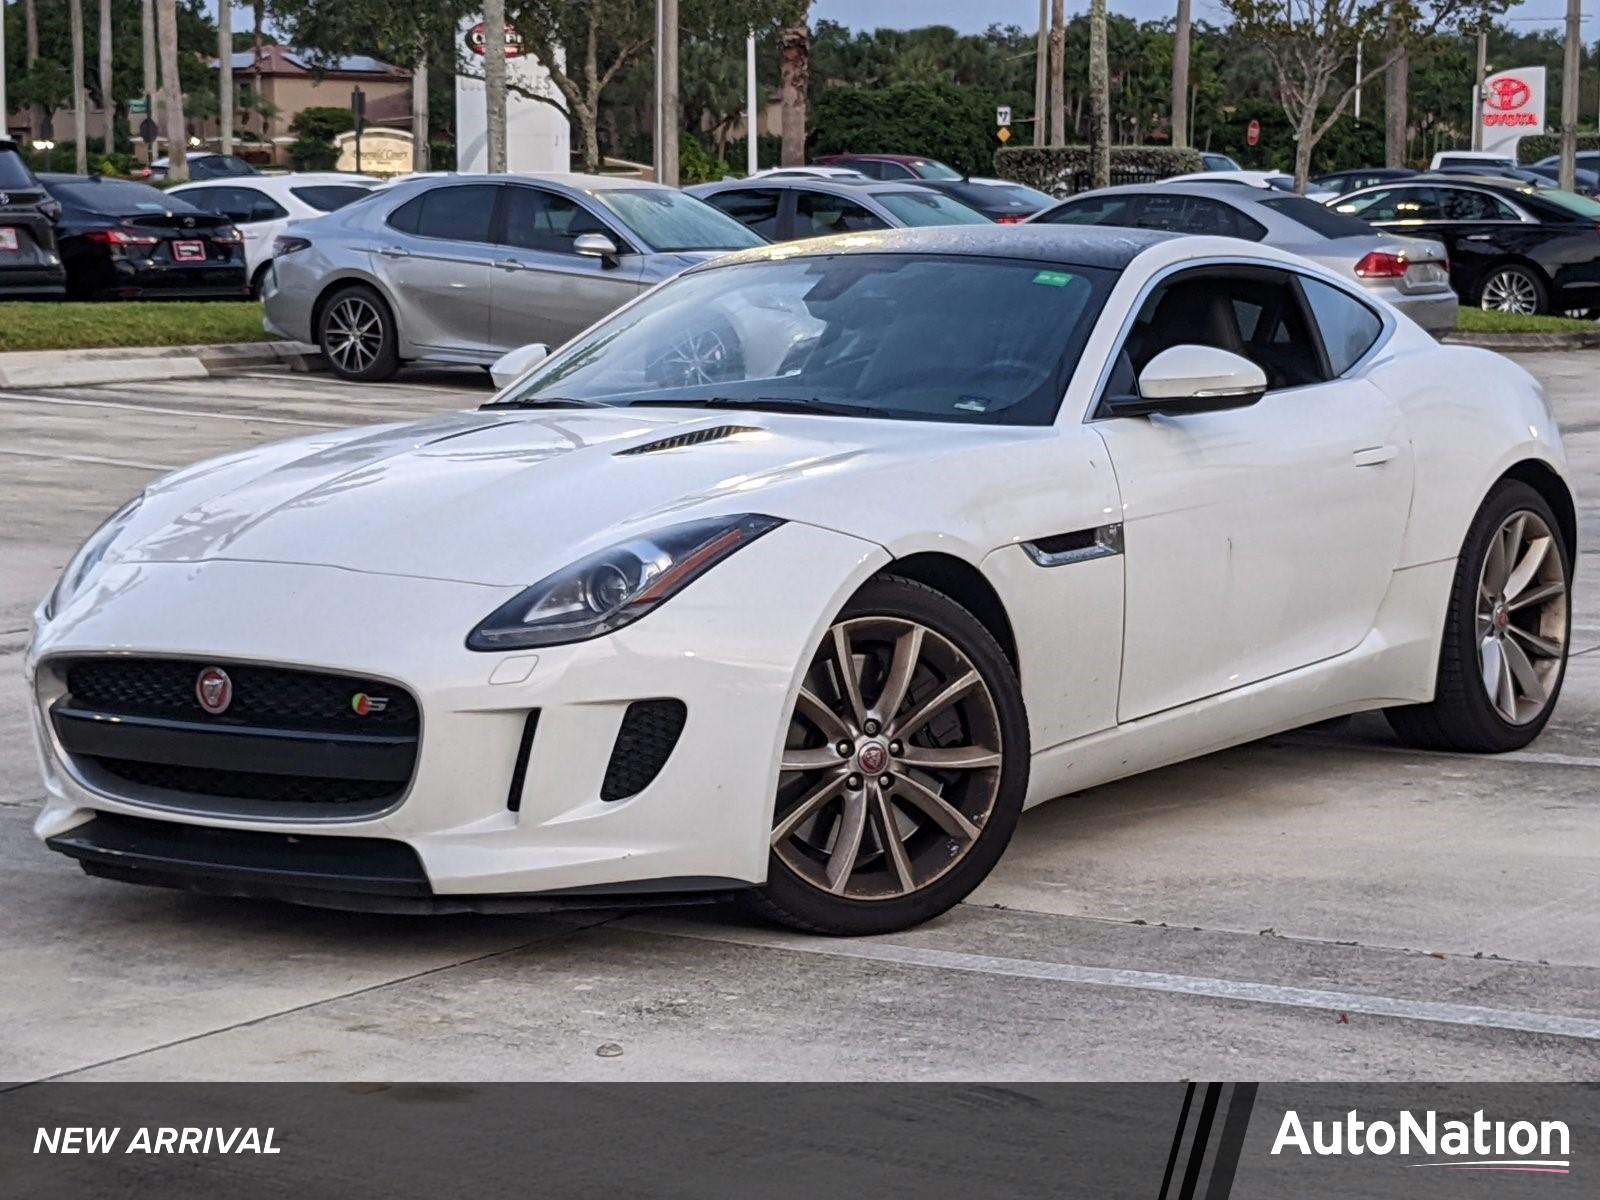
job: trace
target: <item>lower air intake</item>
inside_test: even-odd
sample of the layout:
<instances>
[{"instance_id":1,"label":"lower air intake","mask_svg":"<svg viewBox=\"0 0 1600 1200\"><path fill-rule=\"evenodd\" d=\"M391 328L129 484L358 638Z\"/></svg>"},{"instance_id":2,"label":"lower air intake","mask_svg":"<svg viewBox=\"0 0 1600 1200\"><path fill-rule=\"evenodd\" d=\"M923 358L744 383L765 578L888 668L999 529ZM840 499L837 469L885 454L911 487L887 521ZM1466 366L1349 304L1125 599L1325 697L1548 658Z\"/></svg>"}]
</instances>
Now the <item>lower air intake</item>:
<instances>
[{"instance_id":1,"label":"lower air intake","mask_svg":"<svg viewBox=\"0 0 1600 1200\"><path fill-rule=\"evenodd\" d=\"M675 698L637 701L629 705L620 727L599 795L603 801L619 801L638 794L658 776L678 741L686 720L686 706Z\"/></svg>"}]
</instances>

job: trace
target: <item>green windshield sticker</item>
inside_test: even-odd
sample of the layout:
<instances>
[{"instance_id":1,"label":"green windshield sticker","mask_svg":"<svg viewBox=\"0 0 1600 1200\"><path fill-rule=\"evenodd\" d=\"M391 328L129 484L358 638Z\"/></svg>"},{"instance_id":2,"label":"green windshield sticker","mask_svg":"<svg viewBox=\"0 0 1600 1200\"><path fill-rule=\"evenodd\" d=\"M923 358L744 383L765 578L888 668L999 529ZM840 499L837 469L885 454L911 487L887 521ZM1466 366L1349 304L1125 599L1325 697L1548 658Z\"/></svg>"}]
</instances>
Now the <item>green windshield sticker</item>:
<instances>
[{"instance_id":1,"label":"green windshield sticker","mask_svg":"<svg viewBox=\"0 0 1600 1200\"><path fill-rule=\"evenodd\" d=\"M1052 271L1039 271L1031 281L1036 284L1058 287L1065 287L1072 281L1073 276L1066 272Z\"/></svg>"}]
</instances>

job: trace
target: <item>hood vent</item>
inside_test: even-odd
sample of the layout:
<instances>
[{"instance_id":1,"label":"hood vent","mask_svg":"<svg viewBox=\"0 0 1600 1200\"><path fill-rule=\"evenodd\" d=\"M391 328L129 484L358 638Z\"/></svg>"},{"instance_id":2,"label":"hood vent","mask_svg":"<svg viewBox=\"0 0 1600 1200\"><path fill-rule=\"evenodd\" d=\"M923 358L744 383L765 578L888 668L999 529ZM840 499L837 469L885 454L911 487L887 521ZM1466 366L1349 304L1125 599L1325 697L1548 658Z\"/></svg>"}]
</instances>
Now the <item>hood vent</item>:
<instances>
[{"instance_id":1,"label":"hood vent","mask_svg":"<svg viewBox=\"0 0 1600 1200\"><path fill-rule=\"evenodd\" d=\"M721 425L673 435L653 441L630 447L615 452L615 456L634 456L678 449L726 439L742 434L763 432L755 427L732 425Z\"/></svg>"}]
</instances>

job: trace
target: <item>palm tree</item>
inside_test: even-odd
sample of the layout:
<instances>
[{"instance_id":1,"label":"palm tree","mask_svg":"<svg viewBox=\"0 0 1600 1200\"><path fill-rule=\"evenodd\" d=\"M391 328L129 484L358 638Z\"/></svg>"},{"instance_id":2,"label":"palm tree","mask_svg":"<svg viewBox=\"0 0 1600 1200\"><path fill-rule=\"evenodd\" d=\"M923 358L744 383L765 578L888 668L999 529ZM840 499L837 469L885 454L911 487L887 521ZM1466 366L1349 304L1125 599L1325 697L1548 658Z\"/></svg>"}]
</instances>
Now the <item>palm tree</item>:
<instances>
[{"instance_id":1,"label":"palm tree","mask_svg":"<svg viewBox=\"0 0 1600 1200\"><path fill-rule=\"evenodd\" d=\"M104 153L109 154L115 150L115 105L113 83L112 56L112 0L99 0L98 72L103 112L103 123Z\"/></svg>"},{"instance_id":2,"label":"palm tree","mask_svg":"<svg viewBox=\"0 0 1600 1200\"><path fill-rule=\"evenodd\" d=\"M75 135L75 170L79 175L87 173L87 111L84 75L84 30L81 0L70 0L71 82Z\"/></svg>"},{"instance_id":3,"label":"palm tree","mask_svg":"<svg viewBox=\"0 0 1600 1200\"><path fill-rule=\"evenodd\" d=\"M1191 41L1191 0L1178 0L1174 41L1172 71L1171 146L1184 147L1189 146L1190 132L1188 127L1190 47Z\"/></svg>"},{"instance_id":4,"label":"palm tree","mask_svg":"<svg viewBox=\"0 0 1600 1200\"><path fill-rule=\"evenodd\" d=\"M1109 186L1110 180L1109 154L1110 146L1110 111L1106 0L1090 0L1090 47L1089 76L1091 111L1091 186L1098 188Z\"/></svg>"},{"instance_id":5,"label":"palm tree","mask_svg":"<svg viewBox=\"0 0 1600 1200\"><path fill-rule=\"evenodd\" d=\"M25 64L31 70L39 56L39 39L36 0L24 0L25 40ZM38 138L42 134L44 111L39 103L29 105L29 133L32 138Z\"/></svg>"},{"instance_id":6,"label":"palm tree","mask_svg":"<svg viewBox=\"0 0 1600 1200\"><path fill-rule=\"evenodd\" d=\"M154 14L154 0L142 0L141 24L143 83L143 94L148 106L144 119L154 121L156 117L158 101L158 77ZM155 154L155 143L146 144L146 163L154 162Z\"/></svg>"},{"instance_id":7,"label":"palm tree","mask_svg":"<svg viewBox=\"0 0 1600 1200\"><path fill-rule=\"evenodd\" d=\"M783 29L780 36L782 93L781 123L782 139L781 164L785 166L803 165L806 157L805 147L809 82L809 0L800 4L794 21Z\"/></svg>"},{"instance_id":8,"label":"palm tree","mask_svg":"<svg viewBox=\"0 0 1600 1200\"><path fill-rule=\"evenodd\" d=\"M185 182L189 177L187 162L187 137L178 64L178 39L175 0L156 0L156 15L162 83L164 132L167 142L168 164L167 178L173 182Z\"/></svg>"},{"instance_id":9,"label":"palm tree","mask_svg":"<svg viewBox=\"0 0 1600 1200\"><path fill-rule=\"evenodd\" d=\"M426 34L419 34L412 80L413 138L413 169L420 172L429 170L429 109L428 92L429 46Z\"/></svg>"}]
</instances>

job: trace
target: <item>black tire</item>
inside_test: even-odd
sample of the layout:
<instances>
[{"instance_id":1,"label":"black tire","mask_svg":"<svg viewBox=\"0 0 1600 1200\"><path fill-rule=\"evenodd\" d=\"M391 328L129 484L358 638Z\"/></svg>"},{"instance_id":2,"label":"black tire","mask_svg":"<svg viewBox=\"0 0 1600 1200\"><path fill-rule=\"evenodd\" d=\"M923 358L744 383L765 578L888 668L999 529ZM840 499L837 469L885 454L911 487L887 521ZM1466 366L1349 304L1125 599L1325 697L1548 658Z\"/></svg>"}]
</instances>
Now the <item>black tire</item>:
<instances>
[{"instance_id":1,"label":"black tire","mask_svg":"<svg viewBox=\"0 0 1600 1200\"><path fill-rule=\"evenodd\" d=\"M1517 480L1501 480L1485 499L1468 533L1457 564L1442 640L1434 700L1429 703L1385 709L1386 718L1401 740L1417 748L1472 753L1502 753L1526 747L1543 729L1558 702L1570 639L1570 604L1567 604L1558 667L1541 712L1520 725L1509 720L1494 706L1478 658L1478 586L1491 541L1509 518L1522 511L1537 516L1551 532L1566 586L1571 589L1572 551L1548 502L1535 489Z\"/></svg>"},{"instance_id":2,"label":"black tire","mask_svg":"<svg viewBox=\"0 0 1600 1200\"><path fill-rule=\"evenodd\" d=\"M963 654L987 687L1000 739L1001 757L991 806L978 834L953 865L922 887L890 899L859 899L829 893L788 866L776 851L771 855L766 885L741 894L743 906L761 917L800 930L820 934L855 936L887 933L909 928L942 914L965 898L990 872L1010 840L1021 812L1028 782L1030 753L1027 719L1016 673L995 638L970 612L944 594L912 580L886 574L867 583L847 604L835 623L858 618L882 618L914 622L938 635ZM879 842L881 824L872 827Z\"/></svg>"},{"instance_id":3,"label":"black tire","mask_svg":"<svg viewBox=\"0 0 1600 1200\"><path fill-rule=\"evenodd\" d=\"M349 381L373 382L391 379L400 365L395 318L385 300L372 288L358 283L337 289L323 305L318 319L317 342L334 374ZM337 335L354 322L362 329L371 331L371 338L363 337L359 348L353 348Z\"/></svg>"},{"instance_id":4,"label":"black tire","mask_svg":"<svg viewBox=\"0 0 1600 1200\"><path fill-rule=\"evenodd\" d=\"M1550 311L1548 286L1538 270L1518 262L1504 262L1491 267L1485 274L1478 290L1478 302L1480 307L1492 311L1499 310L1499 305L1491 305L1489 298L1497 281L1503 280L1509 285L1524 287L1531 291L1534 306L1530 315L1546 315Z\"/></svg>"},{"instance_id":5,"label":"black tire","mask_svg":"<svg viewBox=\"0 0 1600 1200\"><path fill-rule=\"evenodd\" d=\"M260 300L262 296L264 279L271 266L270 260L256 269L250 279L249 288L249 295L252 300Z\"/></svg>"}]
</instances>

